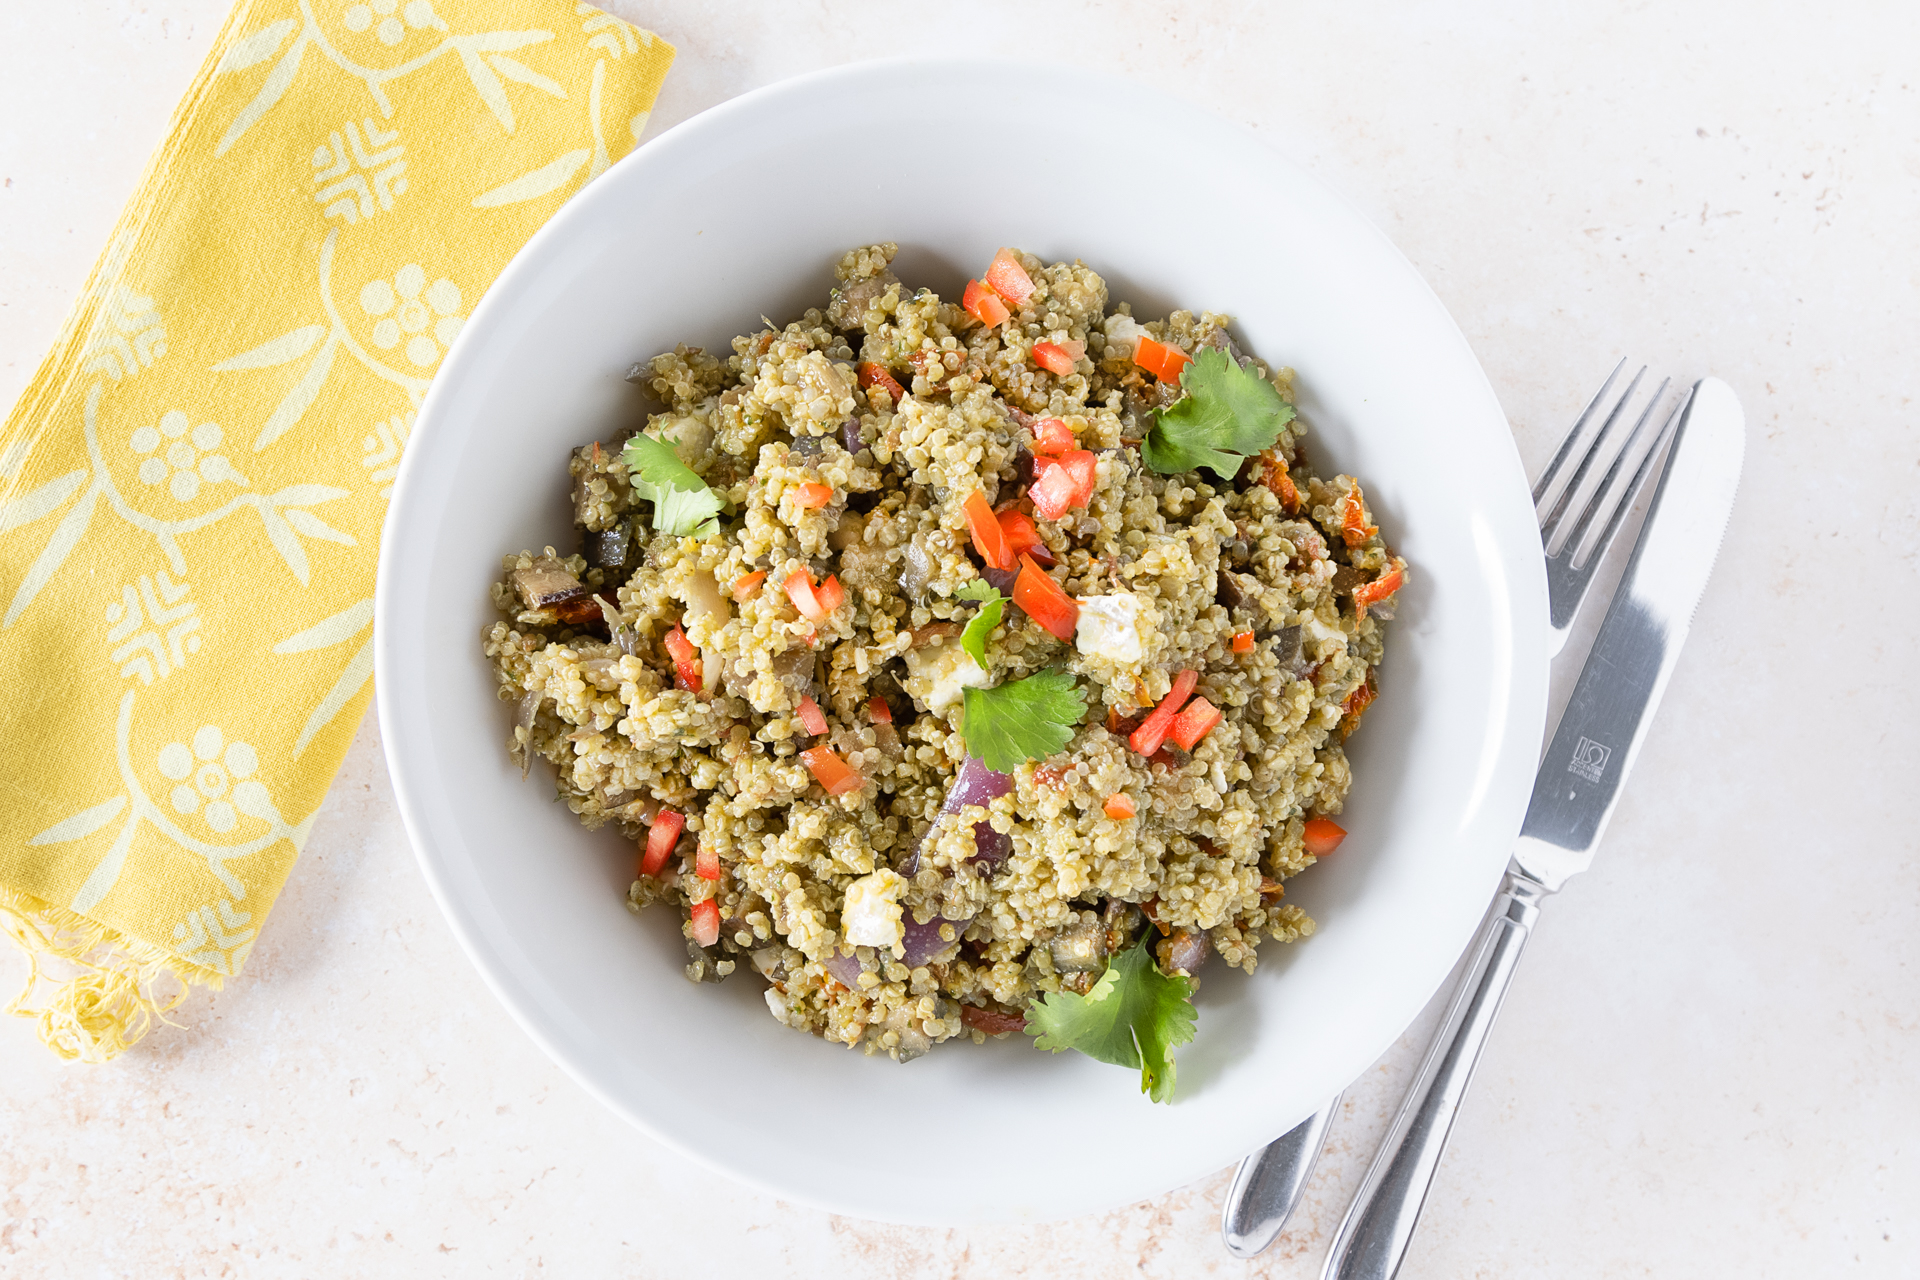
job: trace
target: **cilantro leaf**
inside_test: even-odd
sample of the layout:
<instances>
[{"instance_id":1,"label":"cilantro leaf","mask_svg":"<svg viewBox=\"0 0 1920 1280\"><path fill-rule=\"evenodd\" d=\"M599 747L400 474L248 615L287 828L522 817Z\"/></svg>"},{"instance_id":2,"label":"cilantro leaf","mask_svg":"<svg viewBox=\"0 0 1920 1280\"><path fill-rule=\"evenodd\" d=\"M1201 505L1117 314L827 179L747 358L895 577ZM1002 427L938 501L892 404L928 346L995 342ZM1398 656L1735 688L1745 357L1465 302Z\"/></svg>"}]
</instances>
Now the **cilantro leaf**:
<instances>
[{"instance_id":1,"label":"cilantro leaf","mask_svg":"<svg viewBox=\"0 0 1920 1280\"><path fill-rule=\"evenodd\" d=\"M1246 457L1270 448L1295 414L1271 383L1214 348L1204 348L1182 372L1181 384L1186 396L1158 414L1142 445L1142 458L1154 471L1169 474L1207 468L1224 480L1231 480Z\"/></svg>"},{"instance_id":2,"label":"cilantro leaf","mask_svg":"<svg viewBox=\"0 0 1920 1280\"><path fill-rule=\"evenodd\" d=\"M637 433L626 442L622 454L635 495L654 504L652 523L653 530L674 536L704 538L719 533L717 516L723 506L719 495L682 462L670 445L644 433Z\"/></svg>"},{"instance_id":3,"label":"cilantro leaf","mask_svg":"<svg viewBox=\"0 0 1920 1280\"><path fill-rule=\"evenodd\" d=\"M1143 940L1111 960L1104 975L1084 997L1071 992L1048 993L1028 1007L1026 1032L1037 1037L1035 1046L1055 1052L1073 1048L1099 1061L1141 1070L1141 1089L1155 1102L1171 1102L1177 1077L1171 1049L1193 1040L1196 1020L1189 978L1163 975L1150 958L1150 941Z\"/></svg>"},{"instance_id":4,"label":"cilantro leaf","mask_svg":"<svg viewBox=\"0 0 1920 1280\"><path fill-rule=\"evenodd\" d=\"M961 645L982 670L986 670L985 640L1001 622L1006 598L997 589L983 579L974 579L961 586L955 594L958 599L980 601L982 606L968 622L961 636Z\"/></svg>"},{"instance_id":5,"label":"cilantro leaf","mask_svg":"<svg viewBox=\"0 0 1920 1280\"><path fill-rule=\"evenodd\" d=\"M962 731L968 752L997 772L1010 773L1027 759L1045 759L1065 747L1085 712L1084 694L1076 687L1071 676L1062 668L1051 668L1025 678L1007 681L992 689L966 688L964 692Z\"/></svg>"}]
</instances>

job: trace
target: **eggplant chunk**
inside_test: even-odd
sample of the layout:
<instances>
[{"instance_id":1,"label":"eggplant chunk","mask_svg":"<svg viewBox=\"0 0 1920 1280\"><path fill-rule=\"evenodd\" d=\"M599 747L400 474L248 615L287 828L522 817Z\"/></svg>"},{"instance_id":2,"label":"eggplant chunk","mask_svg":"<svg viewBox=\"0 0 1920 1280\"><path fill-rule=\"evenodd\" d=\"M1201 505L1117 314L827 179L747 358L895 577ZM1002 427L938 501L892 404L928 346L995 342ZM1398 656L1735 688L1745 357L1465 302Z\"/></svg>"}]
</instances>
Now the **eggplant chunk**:
<instances>
[{"instance_id":1,"label":"eggplant chunk","mask_svg":"<svg viewBox=\"0 0 1920 1280\"><path fill-rule=\"evenodd\" d=\"M877 274L854 281L836 291L828 307L828 320L834 327L843 331L865 331L865 315L870 306L900 282L890 269L884 269Z\"/></svg>"},{"instance_id":2,"label":"eggplant chunk","mask_svg":"<svg viewBox=\"0 0 1920 1280\"><path fill-rule=\"evenodd\" d=\"M1283 628L1275 633L1273 641L1274 654L1281 668L1296 671L1302 655L1303 630L1301 626L1296 624Z\"/></svg>"},{"instance_id":3,"label":"eggplant chunk","mask_svg":"<svg viewBox=\"0 0 1920 1280\"><path fill-rule=\"evenodd\" d=\"M1147 918L1137 905L1116 899L1109 899L1103 908L1101 924L1106 934L1106 944L1109 954L1116 954L1132 946Z\"/></svg>"},{"instance_id":4,"label":"eggplant chunk","mask_svg":"<svg viewBox=\"0 0 1920 1280\"><path fill-rule=\"evenodd\" d=\"M1184 926L1177 926L1169 936L1159 942L1156 949L1160 967L1165 973L1192 976L1202 967L1209 953L1210 943L1208 935L1203 931Z\"/></svg>"},{"instance_id":5,"label":"eggplant chunk","mask_svg":"<svg viewBox=\"0 0 1920 1280\"><path fill-rule=\"evenodd\" d=\"M1060 973L1105 971L1107 959L1107 930L1098 916L1087 911L1077 923L1059 932L1048 942L1054 971Z\"/></svg>"},{"instance_id":6,"label":"eggplant chunk","mask_svg":"<svg viewBox=\"0 0 1920 1280\"><path fill-rule=\"evenodd\" d=\"M579 625L600 619L600 607L589 591L555 556L541 555L530 566L512 571L508 578L529 610L550 610L563 622Z\"/></svg>"},{"instance_id":7,"label":"eggplant chunk","mask_svg":"<svg viewBox=\"0 0 1920 1280\"><path fill-rule=\"evenodd\" d=\"M737 964L732 958L721 955L719 946L704 948L689 939L687 946L690 962L685 969L688 980L698 983L718 983L730 976Z\"/></svg>"},{"instance_id":8,"label":"eggplant chunk","mask_svg":"<svg viewBox=\"0 0 1920 1280\"><path fill-rule=\"evenodd\" d=\"M584 537L583 555L590 565L601 568L606 572L602 587L612 589L623 583L638 563L631 521L622 520L611 528L599 532L588 531Z\"/></svg>"}]
</instances>

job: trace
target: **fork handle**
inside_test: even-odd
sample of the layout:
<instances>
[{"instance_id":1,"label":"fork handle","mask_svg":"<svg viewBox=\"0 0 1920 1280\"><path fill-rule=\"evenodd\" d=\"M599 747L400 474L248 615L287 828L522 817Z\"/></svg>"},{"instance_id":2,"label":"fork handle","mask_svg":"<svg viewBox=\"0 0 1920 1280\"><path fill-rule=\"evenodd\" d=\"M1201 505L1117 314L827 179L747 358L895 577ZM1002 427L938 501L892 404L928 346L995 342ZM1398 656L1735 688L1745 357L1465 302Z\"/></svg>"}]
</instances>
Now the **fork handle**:
<instances>
[{"instance_id":1,"label":"fork handle","mask_svg":"<svg viewBox=\"0 0 1920 1280\"><path fill-rule=\"evenodd\" d=\"M1510 867L1494 907L1477 935L1473 958L1454 995L1444 1021L1335 1238L1322 1275L1324 1280L1391 1280L1403 1260L1459 1108L1544 898L1551 891Z\"/></svg>"}]
</instances>

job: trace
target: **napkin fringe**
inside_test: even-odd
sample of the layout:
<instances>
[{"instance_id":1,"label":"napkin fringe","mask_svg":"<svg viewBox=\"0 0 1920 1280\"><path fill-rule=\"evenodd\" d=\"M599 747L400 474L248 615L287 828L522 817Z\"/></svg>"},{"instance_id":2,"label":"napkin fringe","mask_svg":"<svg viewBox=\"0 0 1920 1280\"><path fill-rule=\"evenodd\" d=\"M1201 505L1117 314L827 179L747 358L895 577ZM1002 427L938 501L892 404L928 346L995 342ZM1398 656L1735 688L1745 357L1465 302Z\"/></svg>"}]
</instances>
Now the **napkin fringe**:
<instances>
[{"instance_id":1,"label":"napkin fringe","mask_svg":"<svg viewBox=\"0 0 1920 1280\"><path fill-rule=\"evenodd\" d=\"M0 928L29 960L30 972L19 994L5 1006L5 1012L38 1020L41 1042L64 1060L105 1064L138 1042L156 1021L179 1027L166 1015L186 998L193 984L219 988L222 975L25 892L0 886ZM61 979L46 972L47 962L76 971ZM33 1003L41 988L51 986L39 1003Z\"/></svg>"}]
</instances>

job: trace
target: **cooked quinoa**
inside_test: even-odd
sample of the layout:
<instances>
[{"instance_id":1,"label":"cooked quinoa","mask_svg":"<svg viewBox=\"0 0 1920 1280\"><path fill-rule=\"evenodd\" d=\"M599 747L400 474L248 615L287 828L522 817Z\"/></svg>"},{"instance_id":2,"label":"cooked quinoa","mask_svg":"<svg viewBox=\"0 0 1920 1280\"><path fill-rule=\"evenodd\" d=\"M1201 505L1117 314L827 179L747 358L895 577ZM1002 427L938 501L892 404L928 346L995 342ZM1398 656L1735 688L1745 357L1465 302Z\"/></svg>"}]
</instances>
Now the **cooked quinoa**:
<instances>
[{"instance_id":1,"label":"cooked quinoa","mask_svg":"<svg viewBox=\"0 0 1920 1280\"><path fill-rule=\"evenodd\" d=\"M684 345L636 367L632 377L664 407L646 426L723 500L718 533L701 539L653 533L616 439L575 449L570 468L581 553L528 550L505 558L484 650L516 715L510 748L524 767L537 755L556 765L558 794L589 828L612 822L642 846L663 812L685 820L662 870L633 880L628 905L680 914L696 981L761 980L772 1016L794 1028L904 1061L947 1039L1008 1033L1039 993L1088 990L1112 953L1152 926L1162 970L1192 974L1210 952L1250 973L1262 940L1296 941L1315 927L1282 886L1316 860L1303 843L1307 820L1340 813L1351 779L1343 743L1374 694L1388 600L1356 606L1355 586L1402 578L1351 476L1318 477L1302 451L1298 418L1233 480L1149 471L1138 446L1155 413L1181 395L1134 362L1141 335L1190 355L1216 347L1292 401L1293 373L1241 355L1223 314L1183 312L1139 322L1088 266L1018 255L1033 292L999 325L892 275L893 244L846 253L827 307L735 340L726 359ZM1072 644L1010 605L979 669L957 637L979 606L955 593L982 575L962 503L978 489L995 508L1029 511L1037 427L1058 418L1097 461L1091 500L1053 520L1033 517L1052 581L1082 604ZM1019 765L1005 796L941 812L965 758L961 691L1055 668L1071 673L1088 707L1064 751ZM1128 734L1188 669L1223 718L1187 753L1171 742L1147 758L1129 747ZM845 602L811 622L782 586L800 570L813 583L837 576ZM799 753L824 744L861 777L856 789L830 796ZM1055 342L1074 358L1064 376L1039 367L1032 347ZM695 689L669 649L677 625L697 652ZM713 900L719 938L702 947L694 918ZM869 385L872 364L898 385Z\"/></svg>"}]
</instances>

